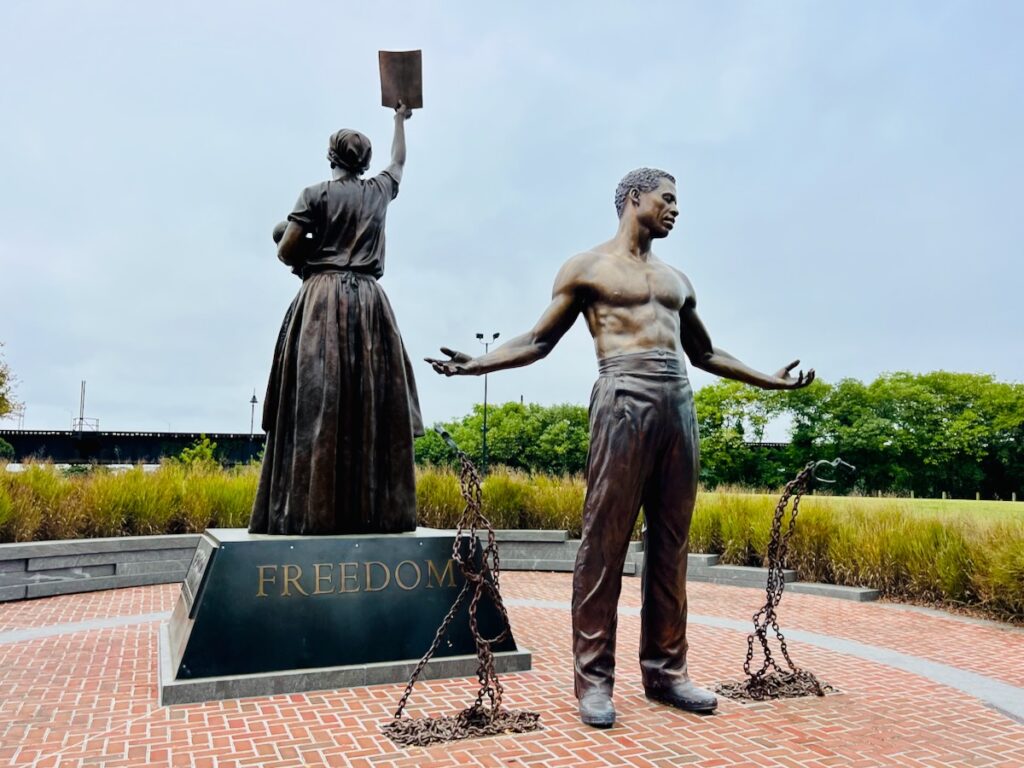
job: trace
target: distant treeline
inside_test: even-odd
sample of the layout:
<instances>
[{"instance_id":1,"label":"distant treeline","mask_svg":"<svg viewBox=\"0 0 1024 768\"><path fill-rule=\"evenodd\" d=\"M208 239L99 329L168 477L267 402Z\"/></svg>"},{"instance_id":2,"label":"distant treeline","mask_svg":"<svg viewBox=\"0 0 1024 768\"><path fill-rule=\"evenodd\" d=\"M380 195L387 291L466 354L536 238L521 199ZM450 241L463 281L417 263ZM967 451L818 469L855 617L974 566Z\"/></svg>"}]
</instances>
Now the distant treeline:
<instances>
[{"instance_id":1,"label":"distant treeline","mask_svg":"<svg viewBox=\"0 0 1024 768\"><path fill-rule=\"evenodd\" d=\"M937 497L944 492L953 497L1024 498L1024 385L996 381L991 375L939 372L923 374L889 373L868 384L848 378L834 384L818 381L806 389L792 392L767 391L723 380L698 390L695 399L701 437L702 481L708 487L729 484L769 488L780 486L810 460L840 457L857 467L857 474L839 477L836 492L890 493ZM488 407L488 462L533 472L580 473L585 467L588 437L588 417L584 406L507 403ZM478 462L482 456L482 406L477 405L471 414L443 425L463 449ZM417 441L417 461L422 464L451 464L453 454L436 434L430 433ZM767 425L779 418L789 423L789 445L761 447Z\"/></svg>"}]
</instances>

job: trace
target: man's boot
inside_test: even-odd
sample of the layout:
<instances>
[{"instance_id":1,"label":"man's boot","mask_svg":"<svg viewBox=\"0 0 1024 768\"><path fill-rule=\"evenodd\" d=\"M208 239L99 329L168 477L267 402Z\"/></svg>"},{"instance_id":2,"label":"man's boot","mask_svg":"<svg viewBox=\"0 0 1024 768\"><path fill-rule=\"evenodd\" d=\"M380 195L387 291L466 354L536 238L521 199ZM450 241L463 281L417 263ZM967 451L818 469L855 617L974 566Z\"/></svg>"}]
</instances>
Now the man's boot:
<instances>
[{"instance_id":1,"label":"man's boot","mask_svg":"<svg viewBox=\"0 0 1024 768\"><path fill-rule=\"evenodd\" d=\"M676 680L664 685L657 685L645 686L645 693L648 698L688 712L711 712L717 708L717 698L711 692L696 686L689 680Z\"/></svg>"},{"instance_id":2,"label":"man's boot","mask_svg":"<svg viewBox=\"0 0 1024 768\"><path fill-rule=\"evenodd\" d=\"M579 700L579 712L582 723L589 726L600 728L609 728L614 724L616 713L609 693L599 689L594 689L583 694Z\"/></svg>"}]
</instances>

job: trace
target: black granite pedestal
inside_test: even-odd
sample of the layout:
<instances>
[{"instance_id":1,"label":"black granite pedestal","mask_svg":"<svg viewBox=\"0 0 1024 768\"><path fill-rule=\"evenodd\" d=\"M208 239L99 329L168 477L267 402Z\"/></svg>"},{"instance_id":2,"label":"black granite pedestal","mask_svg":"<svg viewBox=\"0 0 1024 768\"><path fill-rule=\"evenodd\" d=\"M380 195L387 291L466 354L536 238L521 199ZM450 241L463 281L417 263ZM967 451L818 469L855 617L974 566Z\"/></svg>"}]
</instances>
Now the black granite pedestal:
<instances>
[{"instance_id":1,"label":"black granite pedestal","mask_svg":"<svg viewBox=\"0 0 1024 768\"><path fill-rule=\"evenodd\" d=\"M209 529L200 541L170 621L160 629L160 702L170 704L406 681L464 584L452 554L454 532L420 528L408 534L300 537L251 534L242 529ZM474 676L477 664L466 604L462 606L431 664L423 673L424 678ZM494 647L498 672L530 669L530 654L517 648L512 635ZM483 636L491 637L499 633L502 624L494 604L486 596L480 603L478 618Z\"/></svg>"}]
</instances>

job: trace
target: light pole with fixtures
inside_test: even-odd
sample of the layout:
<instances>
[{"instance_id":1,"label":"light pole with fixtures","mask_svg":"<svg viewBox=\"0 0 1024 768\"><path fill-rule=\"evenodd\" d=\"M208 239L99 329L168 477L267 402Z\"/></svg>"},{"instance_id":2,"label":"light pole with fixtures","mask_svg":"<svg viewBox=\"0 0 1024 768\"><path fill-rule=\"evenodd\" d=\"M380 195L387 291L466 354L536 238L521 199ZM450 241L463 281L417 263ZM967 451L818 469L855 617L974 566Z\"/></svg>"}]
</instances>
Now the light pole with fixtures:
<instances>
[{"instance_id":1,"label":"light pole with fixtures","mask_svg":"<svg viewBox=\"0 0 1024 768\"><path fill-rule=\"evenodd\" d=\"M254 424L255 408L258 402L256 396L255 389L252 396L250 401L251 409L250 434L250 440L252 440L254 433Z\"/></svg>"},{"instance_id":2,"label":"light pole with fixtures","mask_svg":"<svg viewBox=\"0 0 1024 768\"><path fill-rule=\"evenodd\" d=\"M487 441L487 423L488 393L487 374L484 374L484 391L483 414L482 441L482 471L486 474L488 466ZM476 333L477 340L485 346L485 355L489 350L489 345L495 341L500 335L498 332L494 332L490 339L485 339L484 333Z\"/></svg>"}]
</instances>

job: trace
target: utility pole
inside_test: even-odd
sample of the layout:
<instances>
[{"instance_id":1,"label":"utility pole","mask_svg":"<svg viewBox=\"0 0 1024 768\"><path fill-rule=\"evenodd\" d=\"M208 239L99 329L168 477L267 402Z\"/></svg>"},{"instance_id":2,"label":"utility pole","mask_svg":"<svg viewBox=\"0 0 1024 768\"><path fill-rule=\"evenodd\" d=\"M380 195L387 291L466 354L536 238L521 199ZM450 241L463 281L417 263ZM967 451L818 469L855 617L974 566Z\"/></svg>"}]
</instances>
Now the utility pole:
<instances>
[{"instance_id":1,"label":"utility pole","mask_svg":"<svg viewBox=\"0 0 1024 768\"><path fill-rule=\"evenodd\" d=\"M82 379L80 391L80 405L79 414L77 418L72 417L72 431L77 432L81 435L87 425L92 430L99 430L99 418L88 418L84 416L85 412L85 403L86 381Z\"/></svg>"},{"instance_id":2,"label":"utility pole","mask_svg":"<svg viewBox=\"0 0 1024 768\"><path fill-rule=\"evenodd\" d=\"M86 380L81 380L80 401L80 409L78 423L79 433L84 429L84 409L86 385Z\"/></svg>"},{"instance_id":3,"label":"utility pole","mask_svg":"<svg viewBox=\"0 0 1024 768\"><path fill-rule=\"evenodd\" d=\"M487 374L484 374L484 391L483 414L482 441L482 470L485 475L488 467L487 438L488 386L487 378ZM485 346L485 355L489 350L489 345L495 341L500 335L498 332L494 332L489 340L485 339L485 334L481 333L476 333L477 340Z\"/></svg>"}]
</instances>

